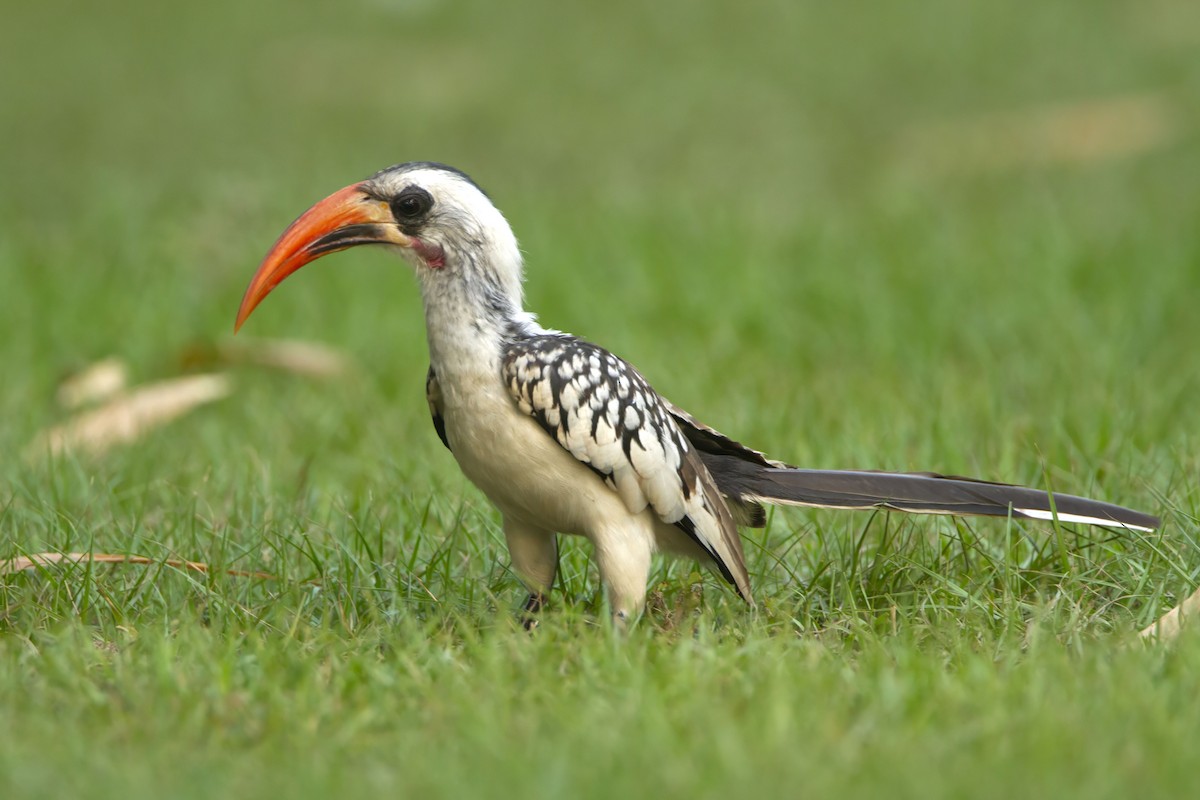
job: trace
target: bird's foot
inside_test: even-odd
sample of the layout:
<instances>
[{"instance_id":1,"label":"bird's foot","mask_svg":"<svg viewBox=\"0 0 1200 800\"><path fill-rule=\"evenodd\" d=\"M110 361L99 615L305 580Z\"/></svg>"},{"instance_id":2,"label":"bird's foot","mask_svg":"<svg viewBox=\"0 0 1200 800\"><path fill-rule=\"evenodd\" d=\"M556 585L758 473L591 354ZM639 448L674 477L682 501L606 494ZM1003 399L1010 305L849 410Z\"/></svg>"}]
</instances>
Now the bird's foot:
<instances>
[{"instance_id":1,"label":"bird's foot","mask_svg":"<svg viewBox=\"0 0 1200 800\"><path fill-rule=\"evenodd\" d=\"M548 599L544 593L538 592L532 592L528 597L522 608L522 626L527 631L532 631L538 627L539 623L538 615L547 603Z\"/></svg>"},{"instance_id":2,"label":"bird's foot","mask_svg":"<svg viewBox=\"0 0 1200 800\"><path fill-rule=\"evenodd\" d=\"M613 631L619 635L622 636L628 633L636 620L635 616L624 610L618 610L614 609L611 614L611 623Z\"/></svg>"}]
</instances>

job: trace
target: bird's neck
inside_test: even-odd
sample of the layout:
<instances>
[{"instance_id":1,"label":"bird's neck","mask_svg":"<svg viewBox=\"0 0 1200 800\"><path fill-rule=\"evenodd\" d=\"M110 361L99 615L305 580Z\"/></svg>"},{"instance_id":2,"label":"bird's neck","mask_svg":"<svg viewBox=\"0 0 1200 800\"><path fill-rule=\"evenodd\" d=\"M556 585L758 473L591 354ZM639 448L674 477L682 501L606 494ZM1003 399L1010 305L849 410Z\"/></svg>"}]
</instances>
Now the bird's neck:
<instances>
[{"instance_id":1,"label":"bird's neck","mask_svg":"<svg viewBox=\"0 0 1200 800\"><path fill-rule=\"evenodd\" d=\"M533 316L521 310L521 297L497 283L484 280L459 280L449 276L445 280L423 280L421 286L431 362L442 384L481 379L499 379L501 361L506 343L518 337L532 335L539 330Z\"/></svg>"}]
</instances>

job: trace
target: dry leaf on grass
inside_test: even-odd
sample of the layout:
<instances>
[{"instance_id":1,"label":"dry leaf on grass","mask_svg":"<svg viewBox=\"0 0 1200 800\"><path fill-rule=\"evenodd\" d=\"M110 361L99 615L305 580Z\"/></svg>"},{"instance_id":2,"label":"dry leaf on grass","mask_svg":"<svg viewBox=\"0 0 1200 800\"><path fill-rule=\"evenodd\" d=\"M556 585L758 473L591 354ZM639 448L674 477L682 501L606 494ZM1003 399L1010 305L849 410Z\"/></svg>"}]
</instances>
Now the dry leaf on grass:
<instances>
[{"instance_id":1,"label":"dry leaf on grass","mask_svg":"<svg viewBox=\"0 0 1200 800\"><path fill-rule=\"evenodd\" d=\"M111 357L93 363L81 370L67 377L59 386L56 397L60 406L67 409L73 409L108 399L125 388L128 382L128 369L126 363L119 358Z\"/></svg>"},{"instance_id":2,"label":"dry leaf on grass","mask_svg":"<svg viewBox=\"0 0 1200 800\"><path fill-rule=\"evenodd\" d=\"M223 368L231 366L261 366L314 378L328 378L340 376L351 370L352 360L344 353L328 345L308 341L284 339L256 339L240 337L237 341L224 341L218 344L196 344L184 352L182 359L184 366L190 368Z\"/></svg>"},{"instance_id":3,"label":"dry leaf on grass","mask_svg":"<svg viewBox=\"0 0 1200 800\"><path fill-rule=\"evenodd\" d=\"M80 450L98 454L116 445L127 443L199 406L227 397L231 390L231 380L224 374L207 374L168 380L141 386L122 394L100 407L77 415L63 424L44 431L37 436L26 452L28 456L55 455L67 450Z\"/></svg>"},{"instance_id":4,"label":"dry leaf on grass","mask_svg":"<svg viewBox=\"0 0 1200 800\"><path fill-rule=\"evenodd\" d=\"M346 355L332 347L319 343L296 340L248 340L247 342L229 343L222 345L221 350L232 363L244 362L283 370L306 376L322 378L333 377L346 373L350 367L350 360Z\"/></svg>"},{"instance_id":5,"label":"dry leaf on grass","mask_svg":"<svg viewBox=\"0 0 1200 800\"><path fill-rule=\"evenodd\" d=\"M1200 611L1200 588L1177 606L1166 613L1153 623L1141 631L1139 635L1144 639L1152 638L1162 640L1173 639L1179 634L1188 618Z\"/></svg>"},{"instance_id":6,"label":"dry leaf on grass","mask_svg":"<svg viewBox=\"0 0 1200 800\"><path fill-rule=\"evenodd\" d=\"M158 559L134 555L77 552L69 553L46 552L0 560L0 575L6 575L38 567L45 567L60 564L101 563L119 563L149 565L160 564L176 568L205 573L212 571L207 563L175 559ZM225 569L225 573L233 576L277 580L276 576L262 572L232 569Z\"/></svg>"},{"instance_id":7,"label":"dry leaf on grass","mask_svg":"<svg viewBox=\"0 0 1200 800\"><path fill-rule=\"evenodd\" d=\"M962 118L921 123L911 127L900 136L899 146L906 159L949 172L986 172L1024 166L1096 162L1135 155L1166 145L1179 134L1172 105L1163 94L1144 93L1071 103L1052 104Z\"/></svg>"}]
</instances>

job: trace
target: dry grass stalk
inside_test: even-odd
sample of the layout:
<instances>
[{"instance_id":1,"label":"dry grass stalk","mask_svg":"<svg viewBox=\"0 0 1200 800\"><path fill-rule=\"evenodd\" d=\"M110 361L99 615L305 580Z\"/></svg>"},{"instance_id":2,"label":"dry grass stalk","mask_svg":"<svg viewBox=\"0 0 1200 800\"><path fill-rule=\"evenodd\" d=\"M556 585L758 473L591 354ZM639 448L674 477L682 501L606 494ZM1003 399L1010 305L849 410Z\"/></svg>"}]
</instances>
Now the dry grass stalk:
<instances>
[{"instance_id":1,"label":"dry grass stalk","mask_svg":"<svg viewBox=\"0 0 1200 800\"><path fill-rule=\"evenodd\" d=\"M97 563L117 563L147 565L164 565L180 569L204 573L213 571L207 563L180 559L158 559L135 555L77 552L65 553L45 552L0 560L0 575L6 575L39 567L46 567L62 564ZM230 569L224 569L225 573L233 576L277 580L276 576L264 572Z\"/></svg>"}]
</instances>

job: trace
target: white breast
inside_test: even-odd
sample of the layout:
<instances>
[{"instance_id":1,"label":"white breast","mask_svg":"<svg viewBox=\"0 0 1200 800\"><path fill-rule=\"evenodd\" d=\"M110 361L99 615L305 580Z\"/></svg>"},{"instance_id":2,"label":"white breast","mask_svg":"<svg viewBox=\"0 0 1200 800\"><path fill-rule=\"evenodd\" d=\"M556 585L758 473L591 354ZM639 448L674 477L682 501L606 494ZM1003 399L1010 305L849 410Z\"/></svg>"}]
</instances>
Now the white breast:
<instances>
[{"instance_id":1,"label":"white breast","mask_svg":"<svg viewBox=\"0 0 1200 800\"><path fill-rule=\"evenodd\" d=\"M616 493L552 439L533 419L519 412L498 376L491 381L477 381L473 387L443 385L445 422L450 448L465 475L505 514L513 514L544 529L590 536L600 520L626 519L631 515Z\"/></svg>"}]
</instances>

